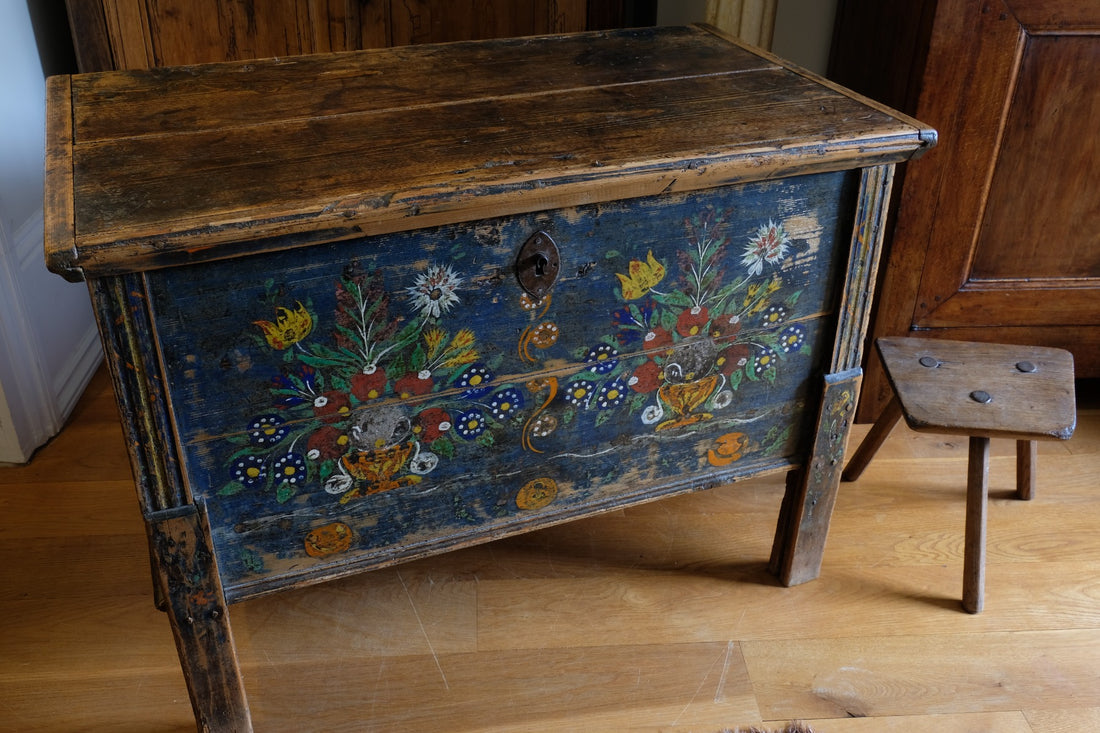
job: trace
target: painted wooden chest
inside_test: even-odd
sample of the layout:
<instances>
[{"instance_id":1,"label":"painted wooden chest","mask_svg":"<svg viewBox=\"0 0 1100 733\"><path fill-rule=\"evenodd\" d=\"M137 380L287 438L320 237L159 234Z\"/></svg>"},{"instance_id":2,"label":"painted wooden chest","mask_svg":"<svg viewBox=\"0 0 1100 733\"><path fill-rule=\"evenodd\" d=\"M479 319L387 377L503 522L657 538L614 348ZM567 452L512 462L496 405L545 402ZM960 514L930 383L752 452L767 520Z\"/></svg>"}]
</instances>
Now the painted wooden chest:
<instances>
[{"instance_id":1,"label":"painted wooden chest","mask_svg":"<svg viewBox=\"0 0 1100 733\"><path fill-rule=\"evenodd\" d=\"M52 270L89 283L122 411L160 592L166 602L201 729L248 729L249 719L226 610L235 601L500 537L634 503L776 471L790 472L771 567L789 585L817 576L854 402L893 166L935 143L935 131L700 26L520 39L54 78L48 83L47 258Z\"/></svg>"}]
</instances>

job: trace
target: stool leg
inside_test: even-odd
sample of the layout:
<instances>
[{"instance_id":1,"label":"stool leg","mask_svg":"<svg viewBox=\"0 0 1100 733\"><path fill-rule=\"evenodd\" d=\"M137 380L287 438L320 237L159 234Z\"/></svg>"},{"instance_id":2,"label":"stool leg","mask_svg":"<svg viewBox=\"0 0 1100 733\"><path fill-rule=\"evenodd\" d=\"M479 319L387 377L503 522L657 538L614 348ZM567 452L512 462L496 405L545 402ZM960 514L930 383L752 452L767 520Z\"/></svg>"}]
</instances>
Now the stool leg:
<instances>
[{"instance_id":1,"label":"stool leg","mask_svg":"<svg viewBox=\"0 0 1100 733\"><path fill-rule=\"evenodd\" d=\"M902 415L901 404L896 394L885 408L847 465L842 475L843 481L853 481L857 480L890 433Z\"/></svg>"},{"instance_id":2,"label":"stool leg","mask_svg":"<svg viewBox=\"0 0 1100 733\"><path fill-rule=\"evenodd\" d=\"M964 563L963 608L970 613L980 613L983 607L987 517L988 471L990 438L972 436L969 440L969 446Z\"/></svg>"},{"instance_id":3,"label":"stool leg","mask_svg":"<svg viewBox=\"0 0 1100 733\"><path fill-rule=\"evenodd\" d=\"M1037 465L1037 441L1019 440L1017 444L1017 484L1016 495L1019 500L1030 500L1035 496Z\"/></svg>"}]
</instances>

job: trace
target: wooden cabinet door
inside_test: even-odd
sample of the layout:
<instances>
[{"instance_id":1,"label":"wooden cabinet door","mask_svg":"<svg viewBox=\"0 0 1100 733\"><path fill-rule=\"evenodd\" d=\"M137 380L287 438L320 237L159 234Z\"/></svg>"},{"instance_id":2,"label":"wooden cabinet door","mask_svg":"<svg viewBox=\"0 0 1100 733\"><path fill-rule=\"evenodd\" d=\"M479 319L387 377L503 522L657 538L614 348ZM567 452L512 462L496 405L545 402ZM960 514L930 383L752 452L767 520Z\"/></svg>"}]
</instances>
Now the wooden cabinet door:
<instances>
[{"instance_id":1,"label":"wooden cabinet door","mask_svg":"<svg viewBox=\"0 0 1100 733\"><path fill-rule=\"evenodd\" d=\"M874 337L907 334L951 339L1056 346L1074 353L1078 377L1100 376L1100 2L1088 0L942 0L937 3L915 116L940 130L940 145L907 171L873 333ZM878 364L869 363L861 418L870 418L882 404L889 389Z\"/></svg>"}]
</instances>

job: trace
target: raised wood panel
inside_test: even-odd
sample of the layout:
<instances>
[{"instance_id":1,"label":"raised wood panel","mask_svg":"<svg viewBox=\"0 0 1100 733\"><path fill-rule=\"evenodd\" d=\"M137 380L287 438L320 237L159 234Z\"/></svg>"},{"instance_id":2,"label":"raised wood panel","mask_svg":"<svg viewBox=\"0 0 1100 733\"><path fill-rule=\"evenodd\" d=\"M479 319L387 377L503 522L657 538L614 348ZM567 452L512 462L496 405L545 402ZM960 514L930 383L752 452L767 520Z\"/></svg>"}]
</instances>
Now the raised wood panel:
<instances>
[{"instance_id":1,"label":"raised wood panel","mask_svg":"<svg viewBox=\"0 0 1100 733\"><path fill-rule=\"evenodd\" d=\"M201 0L66 0L81 70L134 69L428 43L580 31L590 27L613 28L625 24L652 25L656 8L645 2L594 3L590 9L588 0L537 0L530 2L479 0Z\"/></svg>"},{"instance_id":2,"label":"raised wood panel","mask_svg":"<svg viewBox=\"0 0 1100 733\"><path fill-rule=\"evenodd\" d=\"M491 0L404 0L398 3L388 3L392 33L391 45L407 45L421 43L444 42L579 31L586 29L587 0L539 0L530 3L498 2Z\"/></svg>"},{"instance_id":3,"label":"raised wood panel","mask_svg":"<svg viewBox=\"0 0 1100 733\"><path fill-rule=\"evenodd\" d=\"M147 23L152 54L151 65L160 66L182 63L198 63L238 58L254 58L289 55L313 51L309 7L294 0L267 0L261 4L248 0L220 0L215 4L190 0L147 0L140 10Z\"/></svg>"},{"instance_id":4,"label":"raised wood panel","mask_svg":"<svg viewBox=\"0 0 1100 733\"><path fill-rule=\"evenodd\" d=\"M1100 95L1080 91L1100 88L1100 41L1095 36L1031 36L1027 41L975 253L971 279L1100 278L1100 134ZM1073 195L1089 191L1094 195Z\"/></svg>"},{"instance_id":5,"label":"raised wood panel","mask_svg":"<svg viewBox=\"0 0 1100 733\"><path fill-rule=\"evenodd\" d=\"M1093 0L1010 0L1009 4L1011 11L1019 21L1033 32L1053 30L1072 30L1080 32L1100 32L1100 18L1097 5Z\"/></svg>"}]
</instances>

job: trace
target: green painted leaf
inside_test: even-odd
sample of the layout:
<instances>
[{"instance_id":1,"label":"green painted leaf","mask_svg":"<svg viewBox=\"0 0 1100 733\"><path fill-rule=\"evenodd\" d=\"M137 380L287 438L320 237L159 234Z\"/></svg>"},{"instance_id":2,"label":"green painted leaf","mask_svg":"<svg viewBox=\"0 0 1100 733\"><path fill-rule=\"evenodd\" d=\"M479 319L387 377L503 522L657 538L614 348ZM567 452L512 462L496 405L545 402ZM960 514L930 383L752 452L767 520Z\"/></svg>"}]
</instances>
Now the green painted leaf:
<instances>
[{"instance_id":1,"label":"green painted leaf","mask_svg":"<svg viewBox=\"0 0 1100 733\"><path fill-rule=\"evenodd\" d=\"M744 370L739 369L731 374L729 378L729 387L732 391L736 391L740 385L744 376Z\"/></svg>"},{"instance_id":2,"label":"green painted leaf","mask_svg":"<svg viewBox=\"0 0 1100 733\"><path fill-rule=\"evenodd\" d=\"M250 548L243 548L240 553L240 559L248 571L255 573L263 572L264 568L264 561L260 555Z\"/></svg>"},{"instance_id":3,"label":"green painted leaf","mask_svg":"<svg viewBox=\"0 0 1100 733\"><path fill-rule=\"evenodd\" d=\"M692 307L694 304L690 297L681 291L674 291L660 296L661 301L667 305L677 307ZM675 323L674 318L672 323ZM657 298L656 294L654 297Z\"/></svg>"},{"instance_id":4,"label":"green painted leaf","mask_svg":"<svg viewBox=\"0 0 1100 733\"><path fill-rule=\"evenodd\" d=\"M259 456L263 456L270 451L270 446L268 449L258 448L250 443L246 434L243 441L247 443L246 447L232 453L227 460L231 462L245 455ZM279 443L288 445L295 439L293 435L289 435Z\"/></svg>"},{"instance_id":5,"label":"green painted leaf","mask_svg":"<svg viewBox=\"0 0 1100 733\"><path fill-rule=\"evenodd\" d=\"M221 496L232 496L242 491L245 487L240 483L235 481L229 483L217 493Z\"/></svg>"},{"instance_id":6,"label":"green painted leaf","mask_svg":"<svg viewBox=\"0 0 1100 733\"><path fill-rule=\"evenodd\" d=\"M284 482L277 487L276 494L276 498L279 503L285 503L295 495L295 489L291 484Z\"/></svg>"},{"instance_id":7,"label":"green painted leaf","mask_svg":"<svg viewBox=\"0 0 1100 733\"><path fill-rule=\"evenodd\" d=\"M432 442L430 446L432 452L444 458L453 459L456 453L455 446L452 440L445 437L441 437Z\"/></svg>"},{"instance_id":8,"label":"green painted leaf","mask_svg":"<svg viewBox=\"0 0 1100 733\"><path fill-rule=\"evenodd\" d=\"M310 366L320 369L338 366L344 364L344 360L299 353L297 359Z\"/></svg>"},{"instance_id":9,"label":"green painted leaf","mask_svg":"<svg viewBox=\"0 0 1100 733\"><path fill-rule=\"evenodd\" d=\"M459 495L455 494L453 498L453 508L455 516L460 519L469 523L473 524L477 522L476 518L472 515Z\"/></svg>"}]
</instances>

